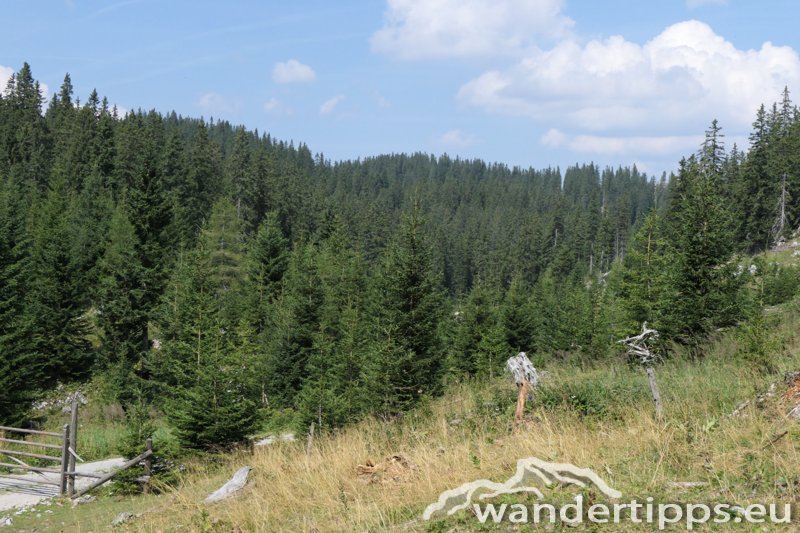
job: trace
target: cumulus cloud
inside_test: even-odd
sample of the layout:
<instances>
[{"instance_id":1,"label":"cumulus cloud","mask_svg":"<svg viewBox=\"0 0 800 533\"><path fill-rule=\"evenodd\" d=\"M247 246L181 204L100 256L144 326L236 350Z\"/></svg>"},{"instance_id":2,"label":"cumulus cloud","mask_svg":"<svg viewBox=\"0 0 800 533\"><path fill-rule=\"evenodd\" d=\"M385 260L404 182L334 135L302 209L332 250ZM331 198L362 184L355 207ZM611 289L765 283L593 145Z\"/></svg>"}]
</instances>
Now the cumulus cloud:
<instances>
[{"instance_id":1,"label":"cumulus cloud","mask_svg":"<svg viewBox=\"0 0 800 533\"><path fill-rule=\"evenodd\" d=\"M463 148L471 146L478 142L477 138L472 135L466 133L459 129L451 129L442 134L438 139L438 144L447 148Z\"/></svg>"},{"instance_id":2,"label":"cumulus cloud","mask_svg":"<svg viewBox=\"0 0 800 533\"><path fill-rule=\"evenodd\" d=\"M285 62L279 62L274 65L272 73L272 78L274 82L283 84L292 83L303 83L313 81L316 77L315 71L309 66L301 63L293 58Z\"/></svg>"},{"instance_id":3,"label":"cumulus cloud","mask_svg":"<svg viewBox=\"0 0 800 533\"><path fill-rule=\"evenodd\" d=\"M0 93L5 93L6 88L8 81L14 73L14 69L1 65L0 66Z\"/></svg>"},{"instance_id":4,"label":"cumulus cloud","mask_svg":"<svg viewBox=\"0 0 800 533\"><path fill-rule=\"evenodd\" d=\"M287 115L291 114L291 110L285 104L275 97L270 97L263 105L264 111L270 114L277 115Z\"/></svg>"},{"instance_id":5,"label":"cumulus cloud","mask_svg":"<svg viewBox=\"0 0 800 533\"><path fill-rule=\"evenodd\" d=\"M559 130L555 128L551 128L540 138L540 142L544 145L549 147L556 148L563 146L567 140L567 135Z\"/></svg>"},{"instance_id":6,"label":"cumulus cloud","mask_svg":"<svg viewBox=\"0 0 800 533\"><path fill-rule=\"evenodd\" d=\"M384 17L384 26L371 36L372 51L389 54L401 59L412 59L436 57L458 57L489 56L516 52L531 45L537 37L562 37L572 25L572 20L562 14L564 0L389 0Z\"/></svg>"},{"instance_id":7,"label":"cumulus cloud","mask_svg":"<svg viewBox=\"0 0 800 533\"><path fill-rule=\"evenodd\" d=\"M215 92L209 92L201 95L196 104L205 112L216 115L223 115L237 113L241 107L239 102L231 100Z\"/></svg>"},{"instance_id":8,"label":"cumulus cloud","mask_svg":"<svg viewBox=\"0 0 800 533\"><path fill-rule=\"evenodd\" d=\"M264 104L264 110L268 112L273 112L277 110L281 107L281 102L276 98L272 97L267 100Z\"/></svg>"},{"instance_id":9,"label":"cumulus cloud","mask_svg":"<svg viewBox=\"0 0 800 533\"><path fill-rule=\"evenodd\" d=\"M718 118L727 131L747 129L760 103L778 98L783 86L800 86L800 58L795 50L765 42L759 50L741 50L717 34L706 24L692 20L672 25L644 45L630 42L619 35L582 44L569 39L548 50L534 49L511 68L488 71L462 86L457 96L462 105L480 107L490 113L524 115L541 122L556 121L569 129L596 132L637 131L660 137L665 145L676 144L675 132L702 131L712 118ZM602 148L609 152L620 151L624 145L588 135L578 146ZM655 149L658 144L640 137L625 146L638 145ZM558 139L556 134L549 132L545 143Z\"/></svg>"},{"instance_id":10,"label":"cumulus cloud","mask_svg":"<svg viewBox=\"0 0 800 533\"><path fill-rule=\"evenodd\" d=\"M271 115L280 116L288 116L294 114L294 112L291 107L288 106L278 99L273 97L264 102L263 108L266 113Z\"/></svg>"},{"instance_id":11,"label":"cumulus cloud","mask_svg":"<svg viewBox=\"0 0 800 533\"><path fill-rule=\"evenodd\" d=\"M678 152L690 152L696 149L703 141L703 136L699 135L631 136L608 136L581 134L573 135L567 134L555 128L551 128L539 139L543 145L553 148L561 148L565 147L575 152L599 155L626 155L634 153L652 156L661 156L668 155Z\"/></svg>"},{"instance_id":12,"label":"cumulus cloud","mask_svg":"<svg viewBox=\"0 0 800 533\"><path fill-rule=\"evenodd\" d=\"M325 101L321 106L319 112L322 115L327 115L333 112L335 109L341 102L345 97L342 95L337 95Z\"/></svg>"}]
</instances>

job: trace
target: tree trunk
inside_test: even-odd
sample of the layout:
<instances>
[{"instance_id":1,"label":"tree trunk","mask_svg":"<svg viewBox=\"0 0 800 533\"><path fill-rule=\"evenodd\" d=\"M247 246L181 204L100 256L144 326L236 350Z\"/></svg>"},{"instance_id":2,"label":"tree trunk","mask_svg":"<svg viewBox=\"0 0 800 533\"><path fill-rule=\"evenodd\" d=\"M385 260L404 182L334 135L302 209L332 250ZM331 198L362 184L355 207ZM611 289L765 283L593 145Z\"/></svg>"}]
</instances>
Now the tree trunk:
<instances>
[{"instance_id":1,"label":"tree trunk","mask_svg":"<svg viewBox=\"0 0 800 533\"><path fill-rule=\"evenodd\" d=\"M527 394L529 387L529 383L526 381L522 381L518 386L518 396L516 408L515 412L514 429L515 429L522 423L524 415L524 410L526 399Z\"/></svg>"},{"instance_id":2,"label":"tree trunk","mask_svg":"<svg viewBox=\"0 0 800 533\"><path fill-rule=\"evenodd\" d=\"M657 420L662 418L662 404L660 395L656 381L655 373L653 367L647 367L646 370L653 399L655 406Z\"/></svg>"}]
</instances>

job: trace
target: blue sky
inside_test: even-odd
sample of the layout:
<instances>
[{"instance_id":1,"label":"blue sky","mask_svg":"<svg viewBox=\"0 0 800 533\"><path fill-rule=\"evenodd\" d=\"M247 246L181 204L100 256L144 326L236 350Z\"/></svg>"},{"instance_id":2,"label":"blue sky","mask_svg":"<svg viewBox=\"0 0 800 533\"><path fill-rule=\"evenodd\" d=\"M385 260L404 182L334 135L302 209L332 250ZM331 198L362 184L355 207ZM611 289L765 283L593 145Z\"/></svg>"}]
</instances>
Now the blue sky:
<instances>
[{"instance_id":1,"label":"blue sky","mask_svg":"<svg viewBox=\"0 0 800 533\"><path fill-rule=\"evenodd\" d=\"M89 0L5 0L0 37L0 83L26 61L52 94L68 71L82 100L93 88L123 109L139 108L226 119L283 139L306 142L312 150L335 160L395 152L423 151L539 168L593 161L603 166L636 164L651 174L674 169L680 157L694 151L711 119L719 118L728 143L744 144L758 104L777 101L784 86L800 91L800 39L795 27L800 17L800 4L794 1L694 0L480 0L198 1L126 0L105 2Z\"/></svg>"}]
</instances>

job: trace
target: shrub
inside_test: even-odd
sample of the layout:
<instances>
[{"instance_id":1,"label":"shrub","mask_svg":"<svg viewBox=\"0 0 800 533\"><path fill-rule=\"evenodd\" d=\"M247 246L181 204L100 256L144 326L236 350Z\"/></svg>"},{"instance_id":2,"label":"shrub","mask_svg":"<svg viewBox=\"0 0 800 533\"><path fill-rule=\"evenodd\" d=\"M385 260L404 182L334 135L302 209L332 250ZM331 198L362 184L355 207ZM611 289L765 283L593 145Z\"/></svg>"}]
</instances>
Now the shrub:
<instances>
[{"instance_id":1,"label":"shrub","mask_svg":"<svg viewBox=\"0 0 800 533\"><path fill-rule=\"evenodd\" d=\"M737 355L752 364L758 370L765 373L772 373L778 369L778 358L782 349L782 340L776 333L777 320L773 317L758 315L739 326L736 334L738 342Z\"/></svg>"},{"instance_id":2,"label":"shrub","mask_svg":"<svg viewBox=\"0 0 800 533\"><path fill-rule=\"evenodd\" d=\"M547 409L565 408L574 411L580 415L586 417L621 419L623 409L635 404L648 401L648 393L646 389L646 380L635 381L631 380L611 383L598 379L589 378L584 380L558 383L546 383L535 392L538 402Z\"/></svg>"},{"instance_id":3,"label":"shrub","mask_svg":"<svg viewBox=\"0 0 800 533\"><path fill-rule=\"evenodd\" d=\"M790 301L800 290L800 270L796 267L779 265L776 263L771 263L765 270L763 277L763 292L762 296L764 305L778 305Z\"/></svg>"}]
</instances>

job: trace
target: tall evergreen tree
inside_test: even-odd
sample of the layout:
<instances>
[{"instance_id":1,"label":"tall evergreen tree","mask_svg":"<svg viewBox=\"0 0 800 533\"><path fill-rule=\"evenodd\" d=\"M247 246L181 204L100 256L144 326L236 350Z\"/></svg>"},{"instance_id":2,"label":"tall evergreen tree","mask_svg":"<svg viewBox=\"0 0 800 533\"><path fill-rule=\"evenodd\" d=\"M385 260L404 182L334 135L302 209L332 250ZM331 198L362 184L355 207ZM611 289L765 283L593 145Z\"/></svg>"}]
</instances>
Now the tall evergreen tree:
<instances>
[{"instance_id":1,"label":"tall evergreen tree","mask_svg":"<svg viewBox=\"0 0 800 533\"><path fill-rule=\"evenodd\" d=\"M530 297L530 292L521 275L517 274L512 280L503 300L501 311L501 318L506 335L506 341L511 350L515 353L522 351L534 351L534 311Z\"/></svg>"},{"instance_id":2,"label":"tall evergreen tree","mask_svg":"<svg viewBox=\"0 0 800 533\"><path fill-rule=\"evenodd\" d=\"M363 271L363 259L358 252L349 248L343 228L338 223L319 249L319 277L322 289L323 300L320 309L319 329L314 339L312 350L307 366L307 377L304 381L297 403L305 426L312 420L320 421L325 428L340 426L357 418L365 411L364 367L368 344L369 322L365 307L366 280Z\"/></svg>"},{"instance_id":3,"label":"tall evergreen tree","mask_svg":"<svg viewBox=\"0 0 800 533\"><path fill-rule=\"evenodd\" d=\"M43 369L47 382L51 384L74 377L87 374L91 366L93 356L87 338L89 325L86 317L85 298L80 291L80 276L75 258L72 254L72 245L78 221L74 219L74 197L65 192L62 183L55 183L45 198L33 207L28 227L30 238L30 259L27 286L23 314L24 326L29 335L26 348L38 358Z\"/></svg>"},{"instance_id":4,"label":"tall evergreen tree","mask_svg":"<svg viewBox=\"0 0 800 533\"><path fill-rule=\"evenodd\" d=\"M645 321L660 331L666 329L661 323L662 317L670 313L666 303L675 300L676 296L670 293L672 278L668 276L671 264L666 241L663 235L663 221L658 212L654 211L649 214L634 237L631 247L620 270L620 275L612 280L613 291L622 299L627 315L624 331L636 331Z\"/></svg>"},{"instance_id":5,"label":"tall evergreen tree","mask_svg":"<svg viewBox=\"0 0 800 533\"><path fill-rule=\"evenodd\" d=\"M664 317L665 334L698 336L718 326L732 324L742 313L740 298L741 278L734 275L735 266L733 259L734 244L730 212L720 189L720 176L715 171L713 161L707 154L704 159L698 160L693 156L682 162L676 185L677 194L672 200L668 214L670 222L668 229L669 251L669 261L675 266L667 272L672 278L670 283L675 298L667 303L669 314ZM713 143L707 140L706 146Z\"/></svg>"},{"instance_id":6,"label":"tall evergreen tree","mask_svg":"<svg viewBox=\"0 0 800 533\"><path fill-rule=\"evenodd\" d=\"M251 332L232 319L232 315L219 298L220 274L215 267L211 252L201 242L197 249L184 255L179 261L164 297L160 311L159 324L164 336L162 348L153 355L150 362L153 375L164 388L163 393L170 407L168 414L178 430L178 436L185 447L207 449L225 446L241 440L252 430L257 418L256 401L258 394L253 373L256 367Z\"/></svg>"},{"instance_id":7,"label":"tall evergreen tree","mask_svg":"<svg viewBox=\"0 0 800 533\"><path fill-rule=\"evenodd\" d=\"M46 122L42 114L43 98L39 82L34 79L29 64L24 63L22 68L9 79L4 100L5 116L0 128L0 142L4 157L0 158L8 167L8 174L26 187L41 190L45 188L50 173L49 164L51 148L51 142Z\"/></svg>"},{"instance_id":8,"label":"tall evergreen tree","mask_svg":"<svg viewBox=\"0 0 800 533\"><path fill-rule=\"evenodd\" d=\"M310 243L301 243L295 247L290 257L287 273L283 281L284 289L280 297L273 307L273 316L270 320L271 330L265 334L268 354L267 369L267 397L271 406L290 406L294 404L296 395L300 391L307 376L307 366L314 350L314 342L319 331L321 309L324 299L319 274L318 252L316 246Z\"/></svg>"},{"instance_id":9,"label":"tall evergreen tree","mask_svg":"<svg viewBox=\"0 0 800 533\"><path fill-rule=\"evenodd\" d=\"M205 220L209 214L215 197L222 189L222 182L219 167L218 151L209 139L208 130L204 122L200 120L186 149L185 164L185 175L179 177L176 185L177 195L176 225L179 238L182 243L190 246L195 243L198 234Z\"/></svg>"},{"instance_id":10,"label":"tall evergreen tree","mask_svg":"<svg viewBox=\"0 0 800 533\"><path fill-rule=\"evenodd\" d=\"M10 179L0 179L0 425L14 425L24 416L42 381L42 364L29 349L29 337L24 312L26 286L30 273L26 242L24 235L24 204L18 190Z\"/></svg>"},{"instance_id":11,"label":"tall evergreen tree","mask_svg":"<svg viewBox=\"0 0 800 533\"><path fill-rule=\"evenodd\" d=\"M118 206L111 221L105 252L100 264L98 299L98 323L102 332L101 365L109 373L116 392L124 405L132 400L135 387L135 377L144 376L143 359L146 352L141 341L146 334L150 313L145 303L145 270L139 254L139 244L134 225L130 221L124 206Z\"/></svg>"},{"instance_id":12,"label":"tall evergreen tree","mask_svg":"<svg viewBox=\"0 0 800 533\"><path fill-rule=\"evenodd\" d=\"M236 208L229 198L223 197L214 204L210 217L201 234L204 249L209 253L211 264L217 278L215 282L219 291L218 296L222 299L240 299L242 286L246 275L244 233L242 224L236 213Z\"/></svg>"},{"instance_id":13,"label":"tall evergreen tree","mask_svg":"<svg viewBox=\"0 0 800 533\"><path fill-rule=\"evenodd\" d=\"M447 370L457 376L487 376L496 374L505 362L503 357L511 354L500 304L501 296L498 291L488 286L483 282L478 282L473 287L465 301L450 318L454 325L451 336L447 339Z\"/></svg>"},{"instance_id":14,"label":"tall evergreen tree","mask_svg":"<svg viewBox=\"0 0 800 533\"><path fill-rule=\"evenodd\" d=\"M383 256L379 275L376 281L375 315L378 335L377 357L371 362L379 367L373 371L382 374L385 399L384 409L392 411L411 405L424 394L435 394L439 388L444 355L441 347L438 330L445 306L440 283L440 274L432 261L433 254L425 235L419 207L415 207L405 220Z\"/></svg>"}]
</instances>

